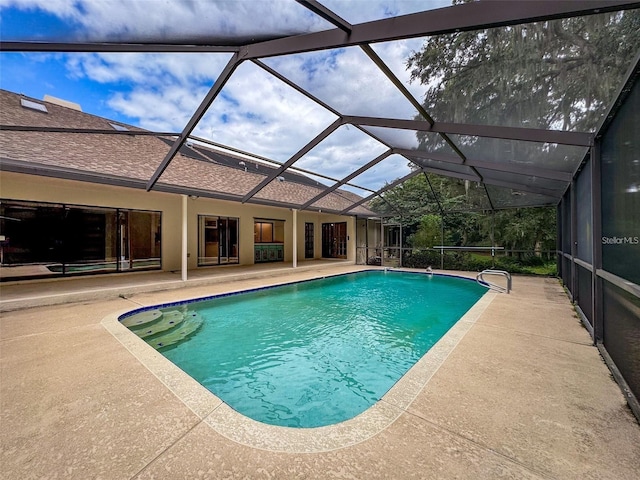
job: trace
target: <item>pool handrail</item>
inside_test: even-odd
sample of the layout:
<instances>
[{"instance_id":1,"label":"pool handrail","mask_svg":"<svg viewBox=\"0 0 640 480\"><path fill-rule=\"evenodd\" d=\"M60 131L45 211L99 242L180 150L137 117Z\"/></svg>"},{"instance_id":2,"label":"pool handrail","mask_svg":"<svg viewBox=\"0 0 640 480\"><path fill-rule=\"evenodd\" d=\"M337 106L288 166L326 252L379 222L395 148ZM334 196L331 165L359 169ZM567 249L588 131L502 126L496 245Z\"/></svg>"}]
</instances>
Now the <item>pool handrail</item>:
<instances>
[{"instance_id":1,"label":"pool handrail","mask_svg":"<svg viewBox=\"0 0 640 480\"><path fill-rule=\"evenodd\" d=\"M510 293L512 286L512 279L510 273L503 270L497 270L487 269L477 274L476 279L477 283L483 284L487 286L491 289L495 290L501 293ZM483 275L499 275L503 276L507 279L507 283L506 287L490 282L484 279Z\"/></svg>"}]
</instances>

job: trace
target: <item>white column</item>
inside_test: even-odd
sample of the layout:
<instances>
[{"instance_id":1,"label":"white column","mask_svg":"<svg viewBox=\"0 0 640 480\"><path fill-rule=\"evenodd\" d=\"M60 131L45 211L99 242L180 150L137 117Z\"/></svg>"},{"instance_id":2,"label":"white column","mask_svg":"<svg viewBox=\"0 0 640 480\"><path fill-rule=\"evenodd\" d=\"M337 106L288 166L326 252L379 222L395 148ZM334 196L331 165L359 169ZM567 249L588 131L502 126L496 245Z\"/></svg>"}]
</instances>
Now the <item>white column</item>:
<instances>
[{"instance_id":1,"label":"white column","mask_svg":"<svg viewBox=\"0 0 640 480\"><path fill-rule=\"evenodd\" d=\"M187 281L188 251L187 243L188 237L188 230L187 226L188 214L188 195L182 195L182 239L181 262L181 277L182 281Z\"/></svg>"},{"instance_id":2,"label":"white column","mask_svg":"<svg viewBox=\"0 0 640 480\"><path fill-rule=\"evenodd\" d=\"M383 221L384 221L383 217L380 217L381 226L380 235L381 233L380 246L380 252L381 266L384 266L384 225Z\"/></svg>"},{"instance_id":3,"label":"white column","mask_svg":"<svg viewBox=\"0 0 640 480\"><path fill-rule=\"evenodd\" d=\"M293 253L293 260L292 264L293 268L297 268L297 209L292 209L292 219L293 241L292 247Z\"/></svg>"},{"instance_id":4,"label":"white column","mask_svg":"<svg viewBox=\"0 0 640 480\"><path fill-rule=\"evenodd\" d=\"M402 241L402 225L400 222L399 229L399 243L400 247L399 254L399 266L402 267L403 267L402 263L403 255L402 246L403 248Z\"/></svg>"}]
</instances>

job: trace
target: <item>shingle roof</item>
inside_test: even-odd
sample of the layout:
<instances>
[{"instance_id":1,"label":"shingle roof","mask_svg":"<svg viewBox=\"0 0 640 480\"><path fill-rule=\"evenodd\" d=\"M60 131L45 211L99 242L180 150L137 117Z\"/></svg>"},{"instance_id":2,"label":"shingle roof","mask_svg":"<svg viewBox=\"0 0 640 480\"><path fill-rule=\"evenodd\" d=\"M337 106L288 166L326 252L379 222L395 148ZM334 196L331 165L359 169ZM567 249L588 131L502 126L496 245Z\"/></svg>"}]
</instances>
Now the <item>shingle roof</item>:
<instances>
[{"instance_id":1,"label":"shingle roof","mask_svg":"<svg viewBox=\"0 0 640 480\"><path fill-rule=\"evenodd\" d=\"M129 134L76 133L39 131L16 131L3 129L0 133L0 160L5 164L9 161L55 169L59 172L82 172L97 178L101 176L128 179L143 182L149 180L169 150L173 139ZM216 197L238 200L258 185L276 167L217 151L211 148L199 145L188 146L184 145L159 179L158 188L171 187L173 191L197 192ZM116 122L55 104L33 99L0 89L0 124L7 126L21 126L115 131L111 124ZM253 201L263 203L277 203L287 207L301 206L326 188L310 178L296 173L285 172L282 176L284 181L273 181L257 194ZM361 199L348 192L335 191L316 203L313 208L339 212ZM48 114L20 106L21 97L46 105ZM354 214L373 215L371 211L361 206L348 213ZM131 132L145 132L142 128L126 125Z\"/></svg>"}]
</instances>

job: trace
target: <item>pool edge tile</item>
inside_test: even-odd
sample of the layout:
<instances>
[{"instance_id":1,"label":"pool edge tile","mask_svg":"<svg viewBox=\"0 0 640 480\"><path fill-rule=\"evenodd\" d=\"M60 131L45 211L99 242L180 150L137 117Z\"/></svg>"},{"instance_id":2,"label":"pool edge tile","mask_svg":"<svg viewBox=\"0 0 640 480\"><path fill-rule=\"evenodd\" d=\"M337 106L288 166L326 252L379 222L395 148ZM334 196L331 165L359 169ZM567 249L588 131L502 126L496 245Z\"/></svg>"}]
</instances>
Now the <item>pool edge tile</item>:
<instances>
[{"instance_id":1,"label":"pool edge tile","mask_svg":"<svg viewBox=\"0 0 640 480\"><path fill-rule=\"evenodd\" d=\"M237 412L224 403L207 417L204 421L217 432L227 438L237 443L259 449L270 451L290 453L318 453L340 449L360 443L383 431L397 419L403 412L392 405L382 402L378 402L363 413L349 420L334 425L312 428L296 428L271 425L258 422Z\"/></svg>"}]
</instances>

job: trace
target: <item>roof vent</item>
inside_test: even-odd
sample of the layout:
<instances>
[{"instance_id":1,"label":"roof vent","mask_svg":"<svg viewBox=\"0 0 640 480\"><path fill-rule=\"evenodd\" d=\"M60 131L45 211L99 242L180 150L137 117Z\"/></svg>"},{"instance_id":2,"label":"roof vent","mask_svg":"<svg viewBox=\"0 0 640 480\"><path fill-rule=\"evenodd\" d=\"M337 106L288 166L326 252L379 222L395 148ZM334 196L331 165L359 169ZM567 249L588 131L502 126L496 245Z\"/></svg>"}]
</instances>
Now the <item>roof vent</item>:
<instances>
[{"instance_id":1,"label":"roof vent","mask_svg":"<svg viewBox=\"0 0 640 480\"><path fill-rule=\"evenodd\" d=\"M82 111L80 104L62 99L45 94L43 100L46 102L52 103L57 105L75 110Z\"/></svg>"},{"instance_id":2,"label":"roof vent","mask_svg":"<svg viewBox=\"0 0 640 480\"><path fill-rule=\"evenodd\" d=\"M20 99L21 105L22 107L42 112L44 113L48 113L47 107L45 105L23 98Z\"/></svg>"},{"instance_id":3,"label":"roof vent","mask_svg":"<svg viewBox=\"0 0 640 480\"><path fill-rule=\"evenodd\" d=\"M286 179L282 176L278 176L277 179L280 182L284 182L285 180Z\"/></svg>"}]
</instances>

